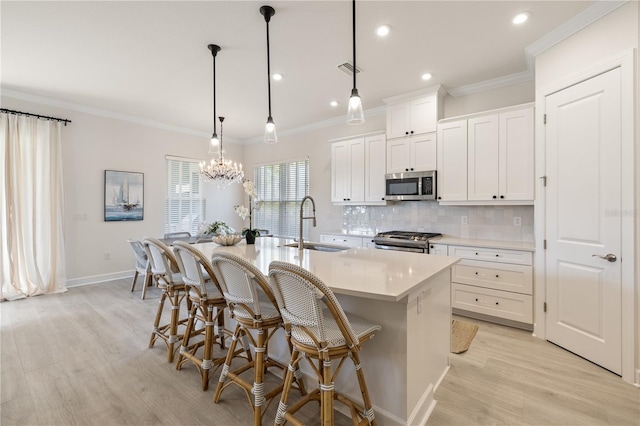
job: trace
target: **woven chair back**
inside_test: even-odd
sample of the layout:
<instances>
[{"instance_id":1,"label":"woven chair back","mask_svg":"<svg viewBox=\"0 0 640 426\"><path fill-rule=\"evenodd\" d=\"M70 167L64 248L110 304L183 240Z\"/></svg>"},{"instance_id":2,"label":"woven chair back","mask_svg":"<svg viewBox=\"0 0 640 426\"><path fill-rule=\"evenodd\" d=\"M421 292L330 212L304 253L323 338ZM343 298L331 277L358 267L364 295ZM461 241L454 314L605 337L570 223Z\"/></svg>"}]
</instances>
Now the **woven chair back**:
<instances>
[{"instance_id":1,"label":"woven chair back","mask_svg":"<svg viewBox=\"0 0 640 426\"><path fill-rule=\"evenodd\" d=\"M325 313L330 312L348 346L358 345L359 341L344 312L332 290L318 278L308 271L296 265L287 262L273 261L269 267L269 275L271 287L280 309L281 315L285 323L291 325L292 336L301 341L308 340L308 335L321 344L330 343L335 338L325 327Z\"/></svg>"},{"instance_id":2,"label":"woven chair back","mask_svg":"<svg viewBox=\"0 0 640 426\"><path fill-rule=\"evenodd\" d=\"M157 276L163 276L167 283L173 285L173 275L179 271L177 262L170 248L158 240L153 238L145 238L143 241L143 245L147 253L151 268L152 273Z\"/></svg>"},{"instance_id":3,"label":"woven chair back","mask_svg":"<svg viewBox=\"0 0 640 426\"><path fill-rule=\"evenodd\" d=\"M132 248L134 252L136 260L136 269L142 273L146 273L150 266L147 254L141 242L137 240L128 239L127 241Z\"/></svg>"},{"instance_id":4,"label":"woven chair back","mask_svg":"<svg viewBox=\"0 0 640 426\"><path fill-rule=\"evenodd\" d=\"M251 319L258 318L262 315L260 304L260 299L264 300L266 296L276 310L278 309L275 298L271 291L267 278L254 266L240 257L228 253L220 252L213 255L211 261L214 273L230 308L236 317Z\"/></svg>"},{"instance_id":5,"label":"woven chair back","mask_svg":"<svg viewBox=\"0 0 640 426\"><path fill-rule=\"evenodd\" d=\"M184 232L180 231L182 232L165 233L164 236L165 239L174 238L178 238L191 237L191 236L190 232L186 232L185 230Z\"/></svg>"},{"instance_id":6,"label":"woven chair back","mask_svg":"<svg viewBox=\"0 0 640 426\"><path fill-rule=\"evenodd\" d=\"M210 261L207 258L202 252L196 249L190 244L182 242L177 242L173 244L173 249L184 283L189 286L195 287L198 293L201 298L206 298L208 292L207 285L208 277L211 277L211 279L220 292L219 286L215 278Z\"/></svg>"}]
</instances>

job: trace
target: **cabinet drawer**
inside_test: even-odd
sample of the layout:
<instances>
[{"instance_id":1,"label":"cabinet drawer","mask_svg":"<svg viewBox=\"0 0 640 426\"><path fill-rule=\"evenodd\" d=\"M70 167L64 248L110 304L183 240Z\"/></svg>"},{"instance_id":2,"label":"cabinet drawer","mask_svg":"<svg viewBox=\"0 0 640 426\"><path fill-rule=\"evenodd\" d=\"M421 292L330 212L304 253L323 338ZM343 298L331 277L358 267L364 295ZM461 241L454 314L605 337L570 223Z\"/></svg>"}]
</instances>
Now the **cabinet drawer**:
<instances>
[{"instance_id":1,"label":"cabinet drawer","mask_svg":"<svg viewBox=\"0 0 640 426\"><path fill-rule=\"evenodd\" d=\"M509 263L527 265L532 265L532 253L527 251L495 249L465 246L449 246L448 251L449 256L459 257L465 259L472 259L486 261Z\"/></svg>"},{"instance_id":2,"label":"cabinet drawer","mask_svg":"<svg viewBox=\"0 0 640 426\"><path fill-rule=\"evenodd\" d=\"M331 235L320 235L320 242L326 243L345 246L352 247L362 247L362 242L364 240L360 237L343 236Z\"/></svg>"},{"instance_id":3,"label":"cabinet drawer","mask_svg":"<svg viewBox=\"0 0 640 426\"><path fill-rule=\"evenodd\" d=\"M533 324L532 296L477 287L462 284L452 283L452 307L468 311L484 314L529 324Z\"/></svg>"},{"instance_id":4,"label":"cabinet drawer","mask_svg":"<svg viewBox=\"0 0 640 426\"><path fill-rule=\"evenodd\" d=\"M462 259L458 264L454 265L452 275L452 281L458 283L525 294L532 295L532 267L526 265L508 264Z\"/></svg>"}]
</instances>

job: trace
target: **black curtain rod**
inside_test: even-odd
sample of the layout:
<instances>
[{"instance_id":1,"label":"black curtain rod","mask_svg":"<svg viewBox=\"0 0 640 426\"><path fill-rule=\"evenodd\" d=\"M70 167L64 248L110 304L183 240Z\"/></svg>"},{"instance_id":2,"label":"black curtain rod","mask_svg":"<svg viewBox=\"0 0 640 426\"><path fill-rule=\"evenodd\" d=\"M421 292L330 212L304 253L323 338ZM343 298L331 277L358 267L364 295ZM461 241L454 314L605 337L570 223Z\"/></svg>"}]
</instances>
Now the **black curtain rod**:
<instances>
[{"instance_id":1,"label":"black curtain rod","mask_svg":"<svg viewBox=\"0 0 640 426\"><path fill-rule=\"evenodd\" d=\"M53 117L40 115L31 113L12 110L2 108L1 107L0 112L5 113L12 114L29 116L55 121L63 122L66 127L67 123L71 123L72 121L70 120Z\"/></svg>"}]
</instances>

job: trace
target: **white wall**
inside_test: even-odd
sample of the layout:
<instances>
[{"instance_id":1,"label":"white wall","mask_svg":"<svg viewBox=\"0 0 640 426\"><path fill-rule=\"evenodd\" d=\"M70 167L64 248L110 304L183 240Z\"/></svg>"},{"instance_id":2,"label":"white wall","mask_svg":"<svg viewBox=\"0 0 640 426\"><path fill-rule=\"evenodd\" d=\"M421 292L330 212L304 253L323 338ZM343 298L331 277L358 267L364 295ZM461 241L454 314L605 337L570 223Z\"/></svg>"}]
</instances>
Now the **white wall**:
<instances>
[{"instance_id":1,"label":"white wall","mask_svg":"<svg viewBox=\"0 0 640 426\"><path fill-rule=\"evenodd\" d=\"M559 83L570 76L609 59L613 56L630 49L635 49L635 111L633 115L635 119L635 170L640 164L640 152L638 141L640 141L640 124L638 116L640 109L640 91L638 86L640 79L640 67L638 62L639 32L638 26L640 22L639 3L635 1L631 1L540 55L536 59L536 90L541 90ZM636 308L635 321L637 349L636 354L636 382L640 384L640 312L640 253L640 186L638 182L637 170L634 181L635 187L635 251L636 257L635 262Z\"/></svg>"},{"instance_id":2,"label":"white wall","mask_svg":"<svg viewBox=\"0 0 640 426\"><path fill-rule=\"evenodd\" d=\"M447 118L479 112L516 105L533 102L535 98L535 86L533 78L531 81L526 82L486 91L466 96L454 97L447 95L445 98L444 113L444 117Z\"/></svg>"},{"instance_id":3,"label":"white wall","mask_svg":"<svg viewBox=\"0 0 640 426\"><path fill-rule=\"evenodd\" d=\"M2 96L2 106L6 108L73 120L71 124L63 128L64 222L68 285L108 279L132 273L133 265L132 251L126 242L127 238L162 237L164 229L165 155L207 160L208 139L119 120ZM104 222L103 207L104 201L104 173L105 169L144 172L144 220L132 222ZM241 228L242 224L232 207L241 201L241 190L237 187L221 191L214 187L208 189L207 220L223 219L232 226ZM242 146L226 144L227 156L242 161ZM87 221L73 221L76 214L86 215ZM110 253L111 260L104 260L104 253Z\"/></svg>"}]
</instances>

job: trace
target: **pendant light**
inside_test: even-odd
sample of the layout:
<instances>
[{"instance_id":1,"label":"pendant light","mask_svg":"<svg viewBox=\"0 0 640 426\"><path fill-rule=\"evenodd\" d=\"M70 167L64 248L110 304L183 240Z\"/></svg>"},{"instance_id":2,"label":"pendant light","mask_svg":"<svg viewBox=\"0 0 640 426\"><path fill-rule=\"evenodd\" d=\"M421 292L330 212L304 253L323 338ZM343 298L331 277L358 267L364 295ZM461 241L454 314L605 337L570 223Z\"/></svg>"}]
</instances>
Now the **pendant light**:
<instances>
[{"instance_id":1,"label":"pendant light","mask_svg":"<svg viewBox=\"0 0 640 426\"><path fill-rule=\"evenodd\" d=\"M351 92L351 96L348 103L347 124L352 125L356 125L364 123L364 116L361 98L360 97L356 85L356 76L357 72L356 61L356 0L352 0L352 10L353 22L352 26L353 46L353 87Z\"/></svg>"},{"instance_id":2,"label":"pendant light","mask_svg":"<svg viewBox=\"0 0 640 426\"><path fill-rule=\"evenodd\" d=\"M209 154L214 154L218 151L217 147L220 141L217 134L216 123L216 67L215 62L217 54L221 49L219 45L209 44L208 48L211 52L213 59L213 120L214 128L209 147Z\"/></svg>"},{"instance_id":3,"label":"pendant light","mask_svg":"<svg viewBox=\"0 0 640 426\"><path fill-rule=\"evenodd\" d=\"M241 182L244 175L242 168L242 164L238 164L229 160L224 160L224 153L222 145L222 124L225 117L218 117L220 122L221 128L220 136L218 139L216 124L216 74L215 59L217 54L221 49L219 46L211 44L208 47L212 54L213 58L213 113L214 129L210 144L209 153L218 154L217 158L213 157L209 164L202 162L200 164L200 173L207 179L213 182L217 183L218 188L223 188L232 183Z\"/></svg>"},{"instance_id":4,"label":"pendant light","mask_svg":"<svg viewBox=\"0 0 640 426\"><path fill-rule=\"evenodd\" d=\"M265 143L272 144L277 143L277 138L275 125L271 113L271 86L270 63L270 51L269 28L269 23L271 18L275 13L275 9L270 6L267 5L260 7L260 12L264 17L266 24L267 55L267 66L268 88L268 118L265 126L264 141Z\"/></svg>"}]
</instances>

